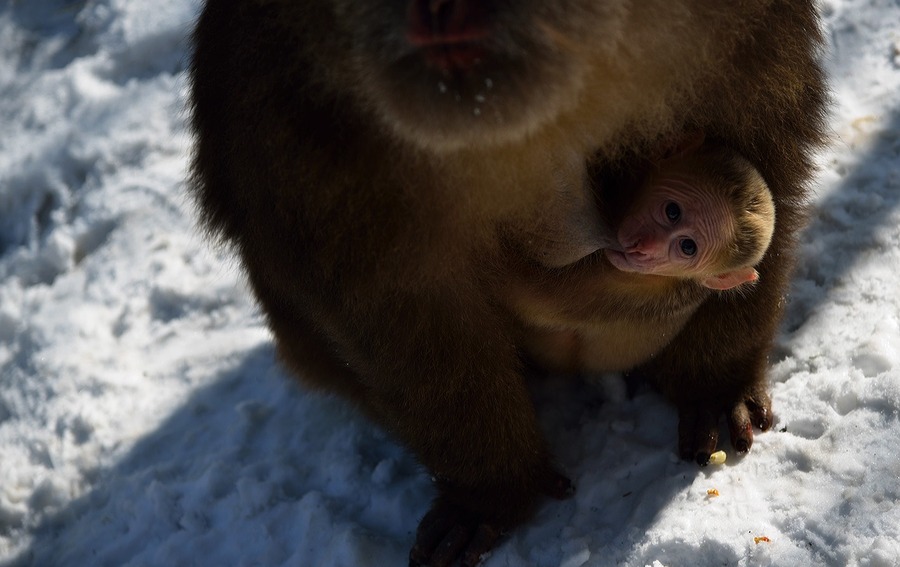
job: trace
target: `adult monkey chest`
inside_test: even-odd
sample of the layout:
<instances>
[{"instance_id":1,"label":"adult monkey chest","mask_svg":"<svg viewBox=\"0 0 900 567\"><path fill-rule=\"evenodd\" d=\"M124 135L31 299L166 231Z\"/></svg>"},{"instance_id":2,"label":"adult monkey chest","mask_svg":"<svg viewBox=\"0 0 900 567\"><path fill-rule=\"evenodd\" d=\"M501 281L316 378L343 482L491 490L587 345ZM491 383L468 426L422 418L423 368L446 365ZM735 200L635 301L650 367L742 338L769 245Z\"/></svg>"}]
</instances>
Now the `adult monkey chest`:
<instances>
[{"instance_id":1,"label":"adult monkey chest","mask_svg":"<svg viewBox=\"0 0 900 567\"><path fill-rule=\"evenodd\" d=\"M506 280L530 262L519 245L534 223L548 222L565 234L567 221L542 217L548 200L569 199L585 189L589 161L614 163L620 155L639 153L663 137L693 128L741 153L757 167L771 189L777 212L776 235L759 269L760 283L737 300L707 300L655 361L659 387L679 408L681 454L700 461L715 449L716 421L725 414L738 450L750 449L752 425L771 425L764 364L778 320L811 169L810 153L822 139L825 92L816 58L819 42L813 2L622 1L324 0L218 0L206 2L195 31L191 69L192 123L196 137L192 188L209 231L233 244L273 331L282 361L308 384L343 394L407 446L437 479L438 497L421 523L411 555L412 564L475 563L502 532L526 520L541 494L564 497L570 485L555 469L522 382L514 321L497 294Z\"/></svg>"}]
</instances>

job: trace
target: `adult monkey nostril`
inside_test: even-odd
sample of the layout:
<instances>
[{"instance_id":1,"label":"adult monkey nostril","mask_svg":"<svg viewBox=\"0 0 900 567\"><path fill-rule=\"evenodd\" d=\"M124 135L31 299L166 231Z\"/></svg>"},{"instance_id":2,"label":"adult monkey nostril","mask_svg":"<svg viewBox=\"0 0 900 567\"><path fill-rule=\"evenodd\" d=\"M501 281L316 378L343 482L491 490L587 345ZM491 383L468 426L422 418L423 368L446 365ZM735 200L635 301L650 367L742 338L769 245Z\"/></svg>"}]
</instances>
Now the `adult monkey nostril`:
<instances>
[{"instance_id":1,"label":"adult monkey nostril","mask_svg":"<svg viewBox=\"0 0 900 567\"><path fill-rule=\"evenodd\" d=\"M424 0L429 4L431 29L435 35L443 35L444 32L458 26L465 21L465 13L466 11L465 0Z\"/></svg>"},{"instance_id":2,"label":"adult monkey nostril","mask_svg":"<svg viewBox=\"0 0 900 567\"><path fill-rule=\"evenodd\" d=\"M408 11L408 37L411 43L418 46L442 45L476 41L488 36L488 13L483 2L468 0L411 0Z\"/></svg>"}]
</instances>

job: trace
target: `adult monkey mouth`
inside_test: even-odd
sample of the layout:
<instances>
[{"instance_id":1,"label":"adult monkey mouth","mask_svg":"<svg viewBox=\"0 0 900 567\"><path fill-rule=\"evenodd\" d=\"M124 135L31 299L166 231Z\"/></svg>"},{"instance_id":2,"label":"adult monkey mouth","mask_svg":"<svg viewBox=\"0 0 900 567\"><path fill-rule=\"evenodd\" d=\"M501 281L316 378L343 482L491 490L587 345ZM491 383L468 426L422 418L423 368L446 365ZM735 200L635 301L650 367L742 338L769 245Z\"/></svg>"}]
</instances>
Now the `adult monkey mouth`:
<instances>
[{"instance_id":1,"label":"adult monkey mouth","mask_svg":"<svg viewBox=\"0 0 900 567\"><path fill-rule=\"evenodd\" d=\"M411 0L407 12L407 39L412 46L420 48L426 64L444 73L464 72L476 66L485 58L487 51L483 42L489 37L491 29L489 14L481 2L474 2L470 0Z\"/></svg>"}]
</instances>

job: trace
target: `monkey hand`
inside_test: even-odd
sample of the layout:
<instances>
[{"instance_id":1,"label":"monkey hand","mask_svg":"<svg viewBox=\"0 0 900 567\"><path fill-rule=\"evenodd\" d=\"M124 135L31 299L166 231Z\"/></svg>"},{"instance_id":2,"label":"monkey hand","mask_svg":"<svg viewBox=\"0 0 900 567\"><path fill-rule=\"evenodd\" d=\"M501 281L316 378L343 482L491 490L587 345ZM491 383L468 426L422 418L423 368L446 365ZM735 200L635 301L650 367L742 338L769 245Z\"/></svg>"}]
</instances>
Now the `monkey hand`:
<instances>
[{"instance_id":1,"label":"monkey hand","mask_svg":"<svg viewBox=\"0 0 900 567\"><path fill-rule=\"evenodd\" d=\"M538 494L523 494L501 489L485 499L484 491L468 492L455 489L446 483L440 483L441 493L421 521L417 530L416 540L409 556L409 567L448 567L458 560L463 567L475 567L505 533L530 515ZM538 492L557 499L566 499L574 493L574 487L568 478L549 467L539 481ZM499 510L493 514L484 508L486 504Z\"/></svg>"},{"instance_id":2,"label":"monkey hand","mask_svg":"<svg viewBox=\"0 0 900 567\"><path fill-rule=\"evenodd\" d=\"M771 427L774 421L771 409L771 400L763 385L751 391L743 394L729 404L719 405L705 401L696 401L679 405L679 453L683 459L696 461L701 466L707 465L711 454L716 451L718 440L718 429L719 419L722 414L726 415L732 446L738 453L747 453L753 444L753 427L766 431Z\"/></svg>"}]
</instances>

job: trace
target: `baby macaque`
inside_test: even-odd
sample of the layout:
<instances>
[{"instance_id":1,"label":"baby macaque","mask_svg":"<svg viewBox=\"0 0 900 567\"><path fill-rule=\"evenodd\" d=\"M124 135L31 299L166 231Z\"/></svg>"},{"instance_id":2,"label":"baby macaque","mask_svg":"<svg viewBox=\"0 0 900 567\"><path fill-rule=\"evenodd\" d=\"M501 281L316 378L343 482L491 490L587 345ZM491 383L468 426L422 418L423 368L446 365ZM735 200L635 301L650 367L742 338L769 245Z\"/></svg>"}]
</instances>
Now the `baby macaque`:
<instances>
[{"instance_id":1,"label":"baby macaque","mask_svg":"<svg viewBox=\"0 0 900 567\"><path fill-rule=\"evenodd\" d=\"M580 251L583 242L592 241L600 249L577 265L560 269L559 278L527 278L513 285L514 309L521 314L528 330L523 341L532 356L549 369L596 372L628 370L657 354L680 329L685 320L708 295L704 290L725 291L759 279L755 268L769 247L775 227L775 208L768 186L755 168L735 151L702 143L702 139L693 137L671 154L626 174L607 176L597 189L597 206L604 230L572 235ZM536 254L551 264L575 254L555 241L535 237L537 244L546 246ZM585 317L585 306L596 302L572 299L573 290L604 298L594 317ZM641 340L611 348L624 328L643 328ZM610 297L617 297L614 310L608 303ZM569 213L558 213L558 218L571 217Z\"/></svg>"},{"instance_id":2,"label":"baby macaque","mask_svg":"<svg viewBox=\"0 0 900 567\"><path fill-rule=\"evenodd\" d=\"M614 267L627 272L691 278L712 289L729 289L758 277L753 266L760 261L771 240L775 222L774 205L767 184L751 164L735 152L703 143L703 135L693 133L682 138L673 150L662 144L652 158L641 160L644 164L610 176L603 182L571 191L566 199L556 199L537 230L531 234L532 254L548 267L563 267L601 249ZM568 227L568 233L550 229L550 234L537 233L548 228L546 217L553 219L553 227Z\"/></svg>"},{"instance_id":3,"label":"baby macaque","mask_svg":"<svg viewBox=\"0 0 900 567\"><path fill-rule=\"evenodd\" d=\"M606 258L616 269L641 274L690 278L711 289L729 289L757 278L755 267L768 247L774 230L775 210L768 187L754 167L739 155L727 150L706 148L664 159L656 170L651 170L640 187L633 191L611 188L605 192L617 191L619 198L632 201L616 224L618 228L614 245L603 247Z\"/></svg>"}]
</instances>

